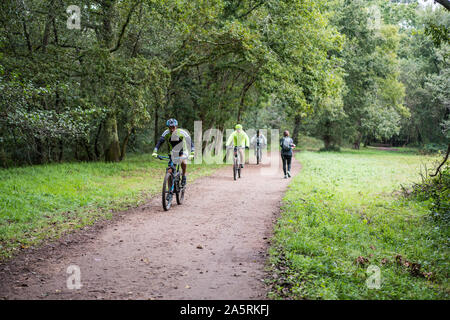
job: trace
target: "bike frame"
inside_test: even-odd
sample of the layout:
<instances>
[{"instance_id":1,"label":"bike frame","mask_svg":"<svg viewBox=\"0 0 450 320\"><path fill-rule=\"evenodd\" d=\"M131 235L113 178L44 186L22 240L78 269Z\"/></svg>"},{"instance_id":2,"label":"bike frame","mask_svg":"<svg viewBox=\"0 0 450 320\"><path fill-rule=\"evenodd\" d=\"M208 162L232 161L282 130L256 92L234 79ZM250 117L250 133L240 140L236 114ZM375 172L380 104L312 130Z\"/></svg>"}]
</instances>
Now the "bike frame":
<instances>
[{"instance_id":1,"label":"bike frame","mask_svg":"<svg viewBox=\"0 0 450 320\"><path fill-rule=\"evenodd\" d=\"M175 183L179 178L181 172L180 171L180 163L178 163L175 167L175 165L171 156L159 156L158 154L158 159L163 160L169 160L168 162L168 166L166 169L166 173L169 172L173 178L172 180L172 184L170 189L170 193L174 193ZM187 157L176 157L175 160L182 160L187 159Z\"/></svg>"},{"instance_id":2,"label":"bike frame","mask_svg":"<svg viewBox=\"0 0 450 320\"><path fill-rule=\"evenodd\" d=\"M245 149L245 147L237 146L228 146L228 149L233 149L234 151L234 157L237 158L238 158L238 164L241 164L242 160L240 156L240 153L236 151L238 151L238 149Z\"/></svg>"}]
</instances>

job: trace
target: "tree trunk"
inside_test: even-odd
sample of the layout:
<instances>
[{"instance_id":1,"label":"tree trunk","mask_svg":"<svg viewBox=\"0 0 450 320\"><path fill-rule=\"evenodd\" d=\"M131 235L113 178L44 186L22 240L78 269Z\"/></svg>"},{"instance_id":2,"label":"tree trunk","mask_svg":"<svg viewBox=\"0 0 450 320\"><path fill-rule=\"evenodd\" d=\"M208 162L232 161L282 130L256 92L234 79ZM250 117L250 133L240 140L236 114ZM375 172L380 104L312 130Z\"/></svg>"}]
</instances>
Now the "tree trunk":
<instances>
[{"instance_id":1,"label":"tree trunk","mask_svg":"<svg viewBox=\"0 0 450 320\"><path fill-rule=\"evenodd\" d=\"M1 145L0 148L0 158L2 165L0 165L4 168L7 168L7 160L6 153L5 153L3 145Z\"/></svg>"},{"instance_id":2,"label":"tree trunk","mask_svg":"<svg viewBox=\"0 0 450 320\"><path fill-rule=\"evenodd\" d=\"M127 146L129 139L130 136L132 132L132 128L131 130L128 130L127 134L124 139L122 144L121 151L120 160L121 162L124 158L126 153Z\"/></svg>"},{"instance_id":3,"label":"tree trunk","mask_svg":"<svg viewBox=\"0 0 450 320\"><path fill-rule=\"evenodd\" d=\"M329 120L326 120L322 130L324 130L322 135L322 139L324 144L324 148L325 150L329 150L332 144L332 140L331 123Z\"/></svg>"},{"instance_id":4,"label":"tree trunk","mask_svg":"<svg viewBox=\"0 0 450 320\"><path fill-rule=\"evenodd\" d=\"M59 141L59 147L60 149L58 157L58 162L62 162L63 154L64 146L63 141L61 138Z\"/></svg>"},{"instance_id":5,"label":"tree trunk","mask_svg":"<svg viewBox=\"0 0 450 320\"><path fill-rule=\"evenodd\" d=\"M104 146L105 154L105 161L110 162L120 162L120 145L118 135L116 115L112 115L105 121L105 148Z\"/></svg>"},{"instance_id":6,"label":"tree trunk","mask_svg":"<svg viewBox=\"0 0 450 320\"><path fill-rule=\"evenodd\" d=\"M361 131L357 131L357 135L355 140L353 144L353 149L359 150L363 134L362 135ZM357 130L361 130L361 119L358 119L357 124Z\"/></svg>"},{"instance_id":7,"label":"tree trunk","mask_svg":"<svg viewBox=\"0 0 450 320\"><path fill-rule=\"evenodd\" d=\"M101 122L97 131L96 138L95 136L94 150L96 158L96 160L100 159L100 152L98 146L98 142L102 128L103 124L103 122Z\"/></svg>"},{"instance_id":8,"label":"tree trunk","mask_svg":"<svg viewBox=\"0 0 450 320\"><path fill-rule=\"evenodd\" d=\"M101 36L103 43L103 47L110 48L112 47L113 33L112 22L114 18L114 10L115 0L105 0L101 2L102 12L103 16L101 30Z\"/></svg>"},{"instance_id":9,"label":"tree trunk","mask_svg":"<svg viewBox=\"0 0 450 320\"><path fill-rule=\"evenodd\" d=\"M159 136L158 125L158 111L157 107L155 107L154 122L154 143L155 147L158 141Z\"/></svg>"},{"instance_id":10,"label":"tree trunk","mask_svg":"<svg viewBox=\"0 0 450 320\"><path fill-rule=\"evenodd\" d=\"M88 159L88 161L92 161L93 159L89 144L88 143L87 139L83 139L83 143Z\"/></svg>"},{"instance_id":11,"label":"tree trunk","mask_svg":"<svg viewBox=\"0 0 450 320\"><path fill-rule=\"evenodd\" d=\"M329 150L329 149L331 145L331 139L330 135L324 135L323 138L324 146L325 150Z\"/></svg>"},{"instance_id":12,"label":"tree trunk","mask_svg":"<svg viewBox=\"0 0 450 320\"><path fill-rule=\"evenodd\" d=\"M42 42L42 51L45 52L46 52L47 44L48 46L49 40L50 28L52 23L54 19L55 10L54 7L54 0L52 0L49 7L48 15L47 20L45 24Z\"/></svg>"},{"instance_id":13,"label":"tree trunk","mask_svg":"<svg viewBox=\"0 0 450 320\"><path fill-rule=\"evenodd\" d=\"M359 150L360 148L361 140L362 136L361 133L358 133L357 137L353 144L353 149Z\"/></svg>"},{"instance_id":14,"label":"tree trunk","mask_svg":"<svg viewBox=\"0 0 450 320\"><path fill-rule=\"evenodd\" d=\"M43 149L42 140L39 138L35 138L36 150L37 151L36 155L36 159L35 164L43 164L45 161L45 157Z\"/></svg>"},{"instance_id":15,"label":"tree trunk","mask_svg":"<svg viewBox=\"0 0 450 320\"><path fill-rule=\"evenodd\" d=\"M238 124L241 120L241 117L244 106L245 98L246 94L253 84L255 80L253 77L251 80L244 85L243 90L241 96L240 103L238 111L237 120Z\"/></svg>"},{"instance_id":16,"label":"tree trunk","mask_svg":"<svg viewBox=\"0 0 450 320\"><path fill-rule=\"evenodd\" d=\"M298 139L300 128L302 118L301 115L296 115L294 119L294 129L292 134L292 138L295 145L298 145Z\"/></svg>"}]
</instances>

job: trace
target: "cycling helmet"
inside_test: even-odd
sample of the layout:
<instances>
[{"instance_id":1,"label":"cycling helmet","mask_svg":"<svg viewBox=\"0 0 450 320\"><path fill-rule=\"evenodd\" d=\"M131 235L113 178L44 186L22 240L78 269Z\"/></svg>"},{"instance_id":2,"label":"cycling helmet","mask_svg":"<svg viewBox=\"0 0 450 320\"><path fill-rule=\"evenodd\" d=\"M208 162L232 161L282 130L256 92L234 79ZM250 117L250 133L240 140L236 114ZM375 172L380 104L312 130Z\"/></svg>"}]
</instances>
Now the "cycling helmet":
<instances>
[{"instance_id":1,"label":"cycling helmet","mask_svg":"<svg viewBox=\"0 0 450 320\"><path fill-rule=\"evenodd\" d=\"M235 127L236 130L241 129L242 129L242 125L241 124L237 124Z\"/></svg>"},{"instance_id":2,"label":"cycling helmet","mask_svg":"<svg viewBox=\"0 0 450 320\"><path fill-rule=\"evenodd\" d=\"M167 120L166 125L168 127L174 126L178 126L178 123L176 119L170 118L172 119Z\"/></svg>"}]
</instances>

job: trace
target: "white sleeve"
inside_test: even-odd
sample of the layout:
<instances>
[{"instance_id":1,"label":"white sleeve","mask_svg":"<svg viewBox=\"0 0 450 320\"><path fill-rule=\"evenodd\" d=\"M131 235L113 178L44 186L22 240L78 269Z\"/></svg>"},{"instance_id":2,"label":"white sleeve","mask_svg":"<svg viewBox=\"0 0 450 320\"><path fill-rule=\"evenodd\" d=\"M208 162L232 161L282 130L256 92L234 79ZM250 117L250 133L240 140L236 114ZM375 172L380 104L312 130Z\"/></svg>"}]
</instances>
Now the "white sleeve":
<instances>
[{"instance_id":1,"label":"white sleeve","mask_svg":"<svg viewBox=\"0 0 450 320\"><path fill-rule=\"evenodd\" d=\"M261 135L261 136L263 140L263 144L267 144L267 140L265 136L263 135Z\"/></svg>"}]
</instances>

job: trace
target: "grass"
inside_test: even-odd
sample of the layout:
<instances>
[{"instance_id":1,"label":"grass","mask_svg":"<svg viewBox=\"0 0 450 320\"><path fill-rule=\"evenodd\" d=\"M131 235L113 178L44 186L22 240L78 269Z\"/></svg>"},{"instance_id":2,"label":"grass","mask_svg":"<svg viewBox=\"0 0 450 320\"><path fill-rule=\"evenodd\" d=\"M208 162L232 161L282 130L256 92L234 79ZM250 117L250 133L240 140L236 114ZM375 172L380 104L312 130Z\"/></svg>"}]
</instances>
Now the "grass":
<instances>
[{"instance_id":1,"label":"grass","mask_svg":"<svg viewBox=\"0 0 450 320\"><path fill-rule=\"evenodd\" d=\"M425 204L403 198L398 191L401 184L405 185L418 180L420 168L423 163L430 163L434 158L405 153L367 149L358 151L348 150L338 153L305 151L295 155L302 165L302 171L294 178L283 200L282 214L276 226L270 254L272 276L266 281L273 286L268 296L273 299L448 299L450 291L449 282L449 227L435 223L428 218L429 212ZM371 289L365 284L370 275L367 271L370 265L380 268L381 284L380 289Z\"/></svg>"},{"instance_id":2,"label":"grass","mask_svg":"<svg viewBox=\"0 0 450 320\"><path fill-rule=\"evenodd\" d=\"M111 218L114 211L122 210L140 205L156 194L160 192L165 168L168 164L164 161L152 159L148 153L143 155L132 155L120 163L109 163L99 162L52 164L0 170L0 260L11 257L18 249L40 244L43 240L57 238L64 233L93 223L100 218ZM193 182L196 178L213 173L221 165L197 165L189 164L188 169L188 183Z\"/></svg>"}]
</instances>

